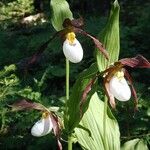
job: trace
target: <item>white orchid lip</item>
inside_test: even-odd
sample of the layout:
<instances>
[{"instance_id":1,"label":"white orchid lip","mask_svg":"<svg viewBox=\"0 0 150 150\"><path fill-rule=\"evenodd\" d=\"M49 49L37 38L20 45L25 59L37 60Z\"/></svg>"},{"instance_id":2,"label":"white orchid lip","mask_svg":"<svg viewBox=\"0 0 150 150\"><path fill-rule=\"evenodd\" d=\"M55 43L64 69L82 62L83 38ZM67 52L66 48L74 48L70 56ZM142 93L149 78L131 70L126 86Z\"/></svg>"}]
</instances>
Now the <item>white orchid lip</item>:
<instances>
[{"instance_id":1,"label":"white orchid lip","mask_svg":"<svg viewBox=\"0 0 150 150\"><path fill-rule=\"evenodd\" d=\"M79 63L83 58L83 50L81 45L79 41L75 38L75 33L73 32L71 32L67 34L66 39L63 44L63 51L65 56L70 62L75 63Z\"/></svg>"},{"instance_id":2,"label":"white orchid lip","mask_svg":"<svg viewBox=\"0 0 150 150\"><path fill-rule=\"evenodd\" d=\"M48 114L44 115L46 114L43 114L44 118L43 116L42 119L36 122L33 126L31 130L31 134L36 137L39 137L44 136L50 133L53 127L50 115Z\"/></svg>"},{"instance_id":3,"label":"white orchid lip","mask_svg":"<svg viewBox=\"0 0 150 150\"><path fill-rule=\"evenodd\" d=\"M111 79L109 83L109 88L111 93L114 97L120 101L128 101L131 97L131 91L129 86L125 78L124 79L124 75L123 71L118 71Z\"/></svg>"}]
</instances>

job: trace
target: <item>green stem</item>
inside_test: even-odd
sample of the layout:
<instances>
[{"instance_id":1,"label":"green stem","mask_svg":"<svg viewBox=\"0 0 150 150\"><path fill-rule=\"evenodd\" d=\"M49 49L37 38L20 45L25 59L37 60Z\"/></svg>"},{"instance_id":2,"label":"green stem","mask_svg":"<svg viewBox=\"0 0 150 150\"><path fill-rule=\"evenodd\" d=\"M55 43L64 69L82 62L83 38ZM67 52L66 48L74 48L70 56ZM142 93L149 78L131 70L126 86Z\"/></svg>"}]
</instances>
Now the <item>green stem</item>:
<instances>
[{"instance_id":1,"label":"green stem","mask_svg":"<svg viewBox=\"0 0 150 150\"><path fill-rule=\"evenodd\" d=\"M103 130L104 144L104 149L107 150L107 143L106 132L107 118L107 106L108 100L106 96L105 95L104 108L103 121Z\"/></svg>"},{"instance_id":2,"label":"green stem","mask_svg":"<svg viewBox=\"0 0 150 150\"><path fill-rule=\"evenodd\" d=\"M69 100L69 61L70 60L66 59L66 103L67 105L67 101Z\"/></svg>"},{"instance_id":3,"label":"green stem","mask_svg":"<svg viewBox=\"0 0 150 150\"><path fill-rule=\"evenodd\" d=\"M69 99L69 68L70 70L69 65L69 61L70 60L66 59L66 109L68 109L67 106L68 108L67 103ZM68 135L68 150L72 150L72 144L71 135Z\"/></svg>"},{"instance_id":4,"label":"green stem","mask_svg":"<svg viewBox=\"0 0 150 150\"><path fill-rule=\"evenodd\" d=\"M68 136L68 150L72 150L72 141L71 136Z\"/></svg>"}]
</instances>

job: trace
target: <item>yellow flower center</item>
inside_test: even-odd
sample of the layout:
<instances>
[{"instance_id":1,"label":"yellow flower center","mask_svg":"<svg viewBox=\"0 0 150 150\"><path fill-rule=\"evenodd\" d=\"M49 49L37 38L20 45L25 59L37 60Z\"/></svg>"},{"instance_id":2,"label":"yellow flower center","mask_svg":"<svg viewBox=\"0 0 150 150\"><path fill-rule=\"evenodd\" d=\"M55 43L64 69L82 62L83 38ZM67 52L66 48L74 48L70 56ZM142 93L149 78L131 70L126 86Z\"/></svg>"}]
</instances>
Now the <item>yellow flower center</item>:
<instances>
[{"instance_id":1,"label":"yellow flower center","mask_svg":"<svg viewBox=\"0 0 150 150\"><path fill-rule=\"evenodd\" d=\"M42 114L42 118L44 118L44 119L48 117L49 113L50 112L43 112Z\"/></svg>"},{"instance_id":2,"label":"yellow flower center","mask_svg":"<svg viewBox=\"0 0 150 150\"><path fill-rule=\"evenodd\" d=\"M68 39L70 44L73 44L76 36L74 32L71 32L66 35L66 39Z\"/></svg>"},{"instance_id":3,"label":"yellow flower center","mask_svg":"<svg viewBox=\"0 0 150 150\"><path fill-rule=\"evenodd\" d=\"M120 80L124 78L124 72L123 71L119 71L114 75Z\"/></svg>"}]
</instances>

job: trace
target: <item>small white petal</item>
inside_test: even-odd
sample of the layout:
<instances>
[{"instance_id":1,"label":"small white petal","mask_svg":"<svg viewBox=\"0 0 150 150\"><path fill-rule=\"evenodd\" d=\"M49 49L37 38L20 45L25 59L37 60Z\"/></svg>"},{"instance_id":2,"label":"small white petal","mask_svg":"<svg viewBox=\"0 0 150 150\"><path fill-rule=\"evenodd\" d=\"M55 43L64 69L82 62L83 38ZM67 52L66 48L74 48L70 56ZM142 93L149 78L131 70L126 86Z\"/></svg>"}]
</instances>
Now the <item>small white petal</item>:
<instances>
[{"instance_id":1,"label":"small white petal","mask_svg":"<svg viewBox=\"0 0 150 150\"><path fill-rule=\"evenodd\" d=\"M46 117L48 118L43 118L35 123L32 128L31 130L31 134L34 136L39 137L46 135L51 132L53 126L52 123L50 116Z\"/></svg>"},{"instance_id":2,"label":"small white petal","mask_svg":"<svg viewBox=\"0 0 150 150\"><path fill-rule=\"evenodd\" d=\"M121 101L128 101L130 99L131 95L131 91L129 85L128 86L127 82L123 76L121 79L117 79L119 78L115 76L113 77L112 78L109 83L110 92L113 94L115 98Z\"/></svg>"},{"instance_id":3,"label":"small white petal","mask_svg":"<svg viewBox=\"0 0 150 150\"><path fill-rule=\"evenodd\" d=\"M65 56L70 62L75 63L79 63L83 58L83 50L81 45L79 41L75 38L74 42L72 43L74 44L70 44L69 40L67 38L64 42L63 45L63 51Z\"/></svg>"}]
</instances>

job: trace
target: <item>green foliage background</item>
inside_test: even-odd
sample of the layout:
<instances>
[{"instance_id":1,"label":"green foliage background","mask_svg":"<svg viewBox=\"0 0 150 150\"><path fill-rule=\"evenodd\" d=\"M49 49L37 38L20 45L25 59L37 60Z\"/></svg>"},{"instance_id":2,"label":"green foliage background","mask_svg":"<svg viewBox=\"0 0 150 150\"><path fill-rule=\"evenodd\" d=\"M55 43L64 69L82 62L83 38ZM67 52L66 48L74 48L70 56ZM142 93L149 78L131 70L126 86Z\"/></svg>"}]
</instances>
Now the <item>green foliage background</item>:
<instances>
[{"instance_id":1,"label":"green foliage background","mask_svg":"<svg viewBox=\"0 0 150 150\"><path fill-rule=\"evenodd\" d=\"M51 134L41 138L35 138L30 135L30 128L39 117L39 113L35 111L23 112L11 112L8 106L10 104L24 98L28 98L34 101L39 102L50 107L52 105L62 106L64 102L65 89L65 60L62 52L61 41L56 40L50 44L42 56L38 61L36 65L29 68L28 72L24 69L26 65L26 61L37 49L44 42L55 32L50 22L51 13L48 0L40 1L40 5L32 0L2 0L0 3L0 70L1 68L0 77L0 147L2 150L13 149L19 149L24 148L29 150L36 149L44 150L48 148L54 150L56 146L54 138ZM150 15L148 12L150 8L150 4L148 1L136 0L123 0L119 2L121 7L120 17L121 53L120 58L134 56L139 53L149 59L150 53L149 49L150 37L150 25L149 27ZM136 90L138 91L139 103L139 111L134 115L132 103L130 102L123 104L118 102L117 106L117 110L113 112L119 123L122 143L129 139L134 139L131 137L139 137L150 132L149 122L150 120L150 104L149 100L150 96L150 72L147 70L130 70L134 78ZM75 15L77 17L81 15L85 20L85 29L94 35L98 35L105 25L110 8L110 1L88 0L77 1L68 0L72 11ZM94 45L90 44L89 39L83 38L79 35L79 39L82 44L85 51L84 60L78 65L71 64L70 81L72 86L79 73L93 62L94 51ZM44 13L38 20L25 24L22 23L22 19L30 15L35 15L38 13ZM100 97L102 97L101 88L100 86L98 93ZM76 150L81 149L77 143L75 147ZM17 69L9 64L16 64ZM65 141L62 145L66 146ZM10 66L4 68L5 65ZM43 18L45 21L41 22Z\"/></svg>"}]
</instances>

